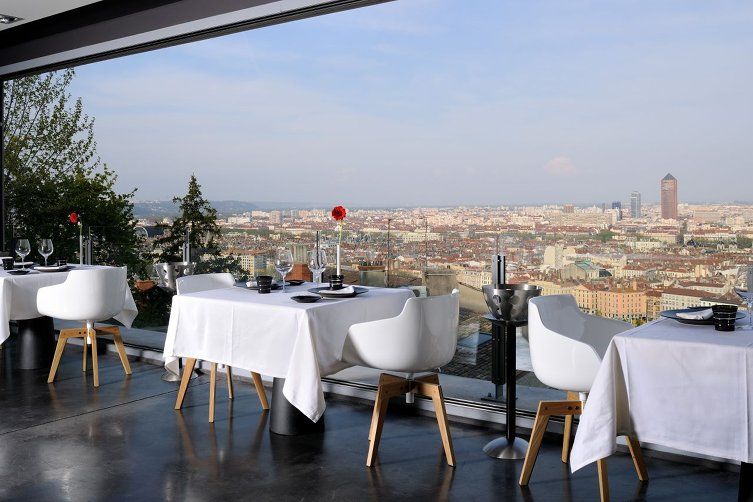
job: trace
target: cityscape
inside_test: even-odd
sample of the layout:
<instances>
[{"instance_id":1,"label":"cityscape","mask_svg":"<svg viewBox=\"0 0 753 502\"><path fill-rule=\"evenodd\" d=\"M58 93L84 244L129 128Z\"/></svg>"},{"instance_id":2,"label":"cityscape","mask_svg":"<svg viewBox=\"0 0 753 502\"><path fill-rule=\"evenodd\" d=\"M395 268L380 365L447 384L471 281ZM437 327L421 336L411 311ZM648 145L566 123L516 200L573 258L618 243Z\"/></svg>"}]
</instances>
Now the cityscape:
<instances>
[{"instance_id":1,"label":"cityscape","mask_svg":"<svg viewBox=\"0 0 753 502\"><path fill-rule=\"evenodd\" d=\"M348 280L372 285L409 286L421 293L438 294L458 285L465 291L464 307L480 313L484 310L480 287L491 282L490 257L498 251L507 255L509 283L524 282L540 285L544 294L572 294L585 312L640 324L658 317L661 310L726 303L741 303L732 287L739 265L753 260L753 204L682 204L678 198L678 180L668 173L657 186L660 204L645 204L638 190L625 195L628 200L585 206L570 204L533 206L385 208L349 208L343 239L343 259ZM236 257L249 276L273 272L272 257L278 247L291 246L297 264L291 276L310 279L307 257L318 237L323 250L333 253L336 240L335 227L327 208L253 209L219 216L224 255ZM170 222L170 217L144 217L138 223L147 230Z\"/></svg>"}]
</instances>

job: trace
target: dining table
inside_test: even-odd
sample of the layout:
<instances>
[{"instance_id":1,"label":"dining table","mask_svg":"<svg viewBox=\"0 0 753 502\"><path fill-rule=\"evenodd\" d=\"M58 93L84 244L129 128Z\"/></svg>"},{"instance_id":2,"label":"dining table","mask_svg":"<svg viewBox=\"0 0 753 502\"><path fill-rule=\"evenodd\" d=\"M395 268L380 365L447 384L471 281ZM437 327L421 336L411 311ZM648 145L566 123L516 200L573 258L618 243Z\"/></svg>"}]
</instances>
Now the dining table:
<instances>
[{"instance_id":1,"label":"dining table","mask_svg":"<svg viewBox=\"0 0 753 502\"><path fill-rule=\"evenodd\" d=\"M4 344L11 337L10 321L19 321L18 339L19 364L14 366L19 369L33 369L50 365L55 346L53 319L41 315L37 309L36 297L39 289L64 282L71 270L82 270L107 267L102 265L68 265L65 270L44 272L31 268L21 275L16 275L7 270L0 270L0 344ZM137 308L129 287L125 287L125 308L113 318L129 328L138 313Z\"/></svg>"},{"instance_id":2,"label":"dining table","mask_svg":"<svg viewBox=\"0 0 753 502\"><path fill-rule=\"evenodd\" d=\"M246 287L230 287L174 296L163 354L167 370L177 374L179 358L194 358L255 372L275 379L275 385L280 384L273 397L280 395L312 423L320 422L326 406L321 378L351 366L341 361L342 348L351 325L398 316L413 293L407 289L367 287L365 293L349 298L321 299L314 303L297 303L291 297L308 293L314 283L305 283L264 294ZM272 400L272 416L281 404L277 398Z\"/></svg>"},{"instance_id":3,"label":"dining table","mask_svg":"<svg viewBox=\"0 0 753 502\"><path fill-rule=\"evenodd\" d=\"M574 472L595 461L607 457L617 450L616 436L625 435L636 437L640 442L669 448L687 454L694 454L740 464L740 500L753 500L753 360L753 331L741 329L748 319L737 320L737 329L733 331L716 331L713 325L690 325L665 317L614 336L608 347L584 407L571 452L571 468Z\"/></svg>"}]
</instances>

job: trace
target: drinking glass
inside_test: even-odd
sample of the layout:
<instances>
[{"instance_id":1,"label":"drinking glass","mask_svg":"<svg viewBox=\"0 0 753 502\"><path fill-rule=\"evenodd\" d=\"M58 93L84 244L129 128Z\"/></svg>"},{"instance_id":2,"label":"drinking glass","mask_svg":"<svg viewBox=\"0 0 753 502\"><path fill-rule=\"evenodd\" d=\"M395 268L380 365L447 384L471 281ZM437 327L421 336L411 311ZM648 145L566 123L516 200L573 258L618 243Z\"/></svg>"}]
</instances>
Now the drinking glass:
<instances>
[{"instance_id":1,"label":"drinking glass","mask_svg":"<svg viewBox=\"0 0 753 502\"><path fill-rule=\"evenodd\" d=\"M279 249L276 254L274 266L277 271L282 277L283 293L286 292L285 281L285 277L293 268L294 263L292 253L289 249Z\"/></svg>"},{"instance_id":2,"label":"drinking glass","mask_svg":"<svg viewBox=\"0 0 753 502\"><path fill-rule=\"evenodd\" d=\"M15 251L20 258L21 262L25 262L25 258L31 251L30 243L28 239L17 239Z\"/></svg>"},{"instance_id":3,"label":"drinking glass","mask_svg":"<svg viewBox=\"0 0 753 502\"><path fill-rule=\"evenodd\" d=\"M51 239L41 239L39 242L38 252L44 257L45 262L45 266L47 266L48 258L53 252L53 244Z\"/></svg>"},{"instance_id":4,"label":"drinking glass","mask_svg":"<svg viewBox=\"0 0 753 502\"><path fill-rule=\"evenodd\" d=\"M308 267L312 273L317 286L320 286L323 272L326 268L327 264L327 260L325 251L321 249L315 250L310 251Z\"/></svg>"},{"instance_id":5,"label":"drinking glass","mask_svg":"<svg viewBox=\"0 0 753 502\"><path fill-rule=\"evenodd\" d=\"M746 303L748 314L748 325L740 328L746 330L753 330L753 264L739 267L737 276L735 282L735 291Z\"/></svg>"}]
</instances>

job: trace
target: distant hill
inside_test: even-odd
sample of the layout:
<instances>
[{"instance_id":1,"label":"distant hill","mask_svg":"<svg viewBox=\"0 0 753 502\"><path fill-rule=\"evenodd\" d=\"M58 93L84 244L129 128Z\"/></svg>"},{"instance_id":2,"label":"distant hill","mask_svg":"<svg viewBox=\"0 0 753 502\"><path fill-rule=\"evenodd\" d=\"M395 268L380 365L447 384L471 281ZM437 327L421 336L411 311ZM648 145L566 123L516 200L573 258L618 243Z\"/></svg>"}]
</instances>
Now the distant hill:
<instances>
[{"instance_id":1,"label":"distant hill","mask_svg":"<svg viewBox=\"0 0 753 502\"><path fill-rule=\"evenodd\" d=\"M136 218L153 218L172 217L177 215L178 211L178 206L171 201L141 201L134 203L134 214ZM259 209L257 205L249 202L241 201L209 201L217 211L219 216L224 216L246 212Z\"/></svg>"},{"instance_id":2,"label":"distant hill","mask_svg":"<svg viewBox=\"0 0 753 502\"><path fill-rule=\"evenodd\" d=\"M228 200L214 201L209 201L217 211L219 216L226 217L230 215L248 212L253 210L296 209L322 208L326 207L321 204L302 202L257 202L253 203L245 201ZM137 218L155 218L172 217L177 215L178 211L177 205L169 201L140 201L134 203L134 216Z\"/></svg>"}]
</instances>

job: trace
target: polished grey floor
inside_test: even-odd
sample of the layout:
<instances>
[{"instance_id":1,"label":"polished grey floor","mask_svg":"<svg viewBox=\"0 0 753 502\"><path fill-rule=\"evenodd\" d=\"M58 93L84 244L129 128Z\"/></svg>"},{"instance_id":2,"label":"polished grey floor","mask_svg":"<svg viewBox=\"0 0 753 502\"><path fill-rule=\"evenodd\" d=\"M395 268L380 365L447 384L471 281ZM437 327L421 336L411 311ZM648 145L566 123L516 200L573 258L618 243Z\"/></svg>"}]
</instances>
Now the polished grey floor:
<instances>
[{"instance_id":1,"label":"polished grey floor","mask_svg":"<svg viewBox=\"0 0 753 502\"><path fill-rule=\"evenodd\" d=\"M100 358L100 389L93 389L91 375L81 373L81 350L72 347L65 355L56 384L46 384L46 371L13 371L7 349L0 351L0 500L176 500L316 501L321 500L438 500L581 501L598 500L595 466L571 475L559 459L559 446L555 440L545 444L528 489L516 485L522 463L488 459L480 448L500 432L481 427L455 424L451 427L459 466L453 469L446 466L434 419L399 410L388 413L377 466L371 470L364 467L370 411L369 405L328 397L325 434L294 437L277 436L268 432L268 419L249 383L235 382L236 398L229 402L223 380L218 388L216 423L207 424L208 388L205 376L193 381L182 413L172 410L177 387L160 379L163 368L133 361L133 375L125 379L118 358L106 354ZM648 458L651 481L645 485L638 482L628 456L619 454L608 461L612 500L694 500L736 501L738 475L729 472Z\"/></svg>"}]
</instances>

